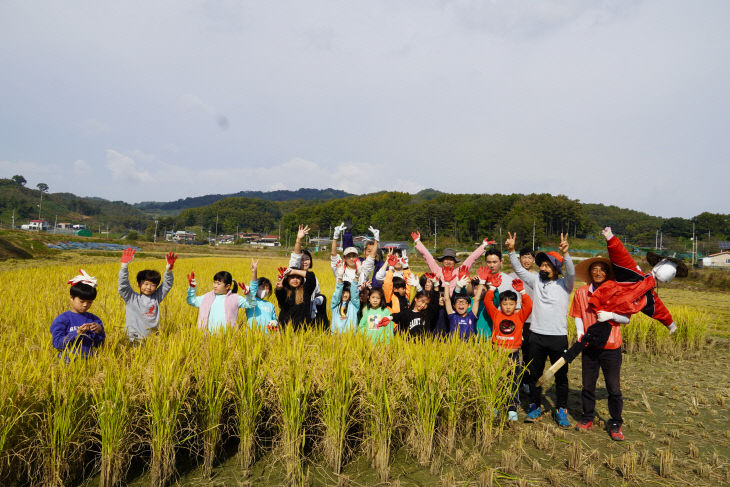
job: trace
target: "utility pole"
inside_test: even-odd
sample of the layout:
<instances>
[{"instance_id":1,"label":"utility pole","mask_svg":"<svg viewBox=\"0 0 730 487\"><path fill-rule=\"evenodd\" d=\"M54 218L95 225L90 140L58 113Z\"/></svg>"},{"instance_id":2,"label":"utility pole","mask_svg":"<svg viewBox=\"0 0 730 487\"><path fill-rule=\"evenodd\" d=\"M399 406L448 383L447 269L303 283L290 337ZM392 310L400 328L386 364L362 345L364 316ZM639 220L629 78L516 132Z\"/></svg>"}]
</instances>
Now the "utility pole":
<instances>
[{"instance_id":1,"label":"utility pole","mask_svg":"<svg viewBox=\"0 0 730 487\"><path fill-rule=\"evenodd\" d=\"M658 249L658 242L659 230L657 230L655 236L655 250Z\"/></svg>"},{"instance_id":2,"label":"utility pole","mask_svg":"<svg viewBox=\"0 0 730 487\"><path fill-rule=\"evenodd\" d=\"M500 253L501 253L503 249L502 248L503 244L502 233L502 229L500 225L499 230L499 237L500 249Z\"/></svg>"},{"instance_id":3,"label":"utility pole","mask_svg":"<svg viewBox=\"0 0 730 487\"><path fill-rule=\"evenodd\" d=\"M663 246L663 233L664 232L660 231L660 237L659 246L659 250L662 250Z\"/></svg>"},{"instance_id":4,"label":"utility pole","mask_svg":"<svg viewBox=\"0 0 730 487\"><path fill-rule=\"evenodd\" d=\"M434 236L434 243L433 247L435 251L436 248L437 242L437 227L436 218L434 218L434 228L433 232ZM429 224L430 226L430 223Z\"/></svg>"},{"instance_id":5,"label":"utility pole","mask_svg":"<svg viewBox=\"0 0 730 487\"><path fill-rule=\"evenodd\" d=\"M219 215L217 211L216 215L216 219L215 234L215 245L217 248L218 244L218 240L217 235L218 229Z\"/></svg>"},{"instance_id":6,"label":"utility pole","mask_svg":"<svg viewBox=\"0 0 730 487\"><path fill-rule=\"evenodd\" d=\"M155 229L153 241L156 243L157 233L159 220L157 219L155 219Z\"/></svg>"},{"instance_id":7,"label":"utility pole","mask_svg":"<svg viewBox=\"0 0 730 487\"><path fill-rule=\"evenodd\" d=\"M535 247L535 240L536 222L534 218L533 223L532 242L532 249L534 253Z\"/></svg>"},{"instance_id":8,"label":"utility pole","mask_svg":"<svg viewBox=\"0 0 730 487\"><path fill-rule=\"evenodd\" d=\"M54 228L53 232L54 234L56 233L57 225L57 213L55 216L54 224Z\"/></svg>"},{"instance_id":9,"label":"utility pole","mask_svg":"<svg viewBox=\"0 0 730 487\"><path fill-rule=\"evenodd\" d=\"M12 215L11 220L12 218L11 229L14 229L14 218L15 220L14 216L15 210L13 209Z\"/></svg>"},{"instance_id":10,"label":"utility pole","mask_svg":"<svg viewBox=\"0 0 730 487\"><path fill-rule=\"evenodd\" d=\"M695 227L695 223L693 220L693 226L692 247L692 264L694 265L696 261L696 240Z\"/></svg>"}]
</instances>

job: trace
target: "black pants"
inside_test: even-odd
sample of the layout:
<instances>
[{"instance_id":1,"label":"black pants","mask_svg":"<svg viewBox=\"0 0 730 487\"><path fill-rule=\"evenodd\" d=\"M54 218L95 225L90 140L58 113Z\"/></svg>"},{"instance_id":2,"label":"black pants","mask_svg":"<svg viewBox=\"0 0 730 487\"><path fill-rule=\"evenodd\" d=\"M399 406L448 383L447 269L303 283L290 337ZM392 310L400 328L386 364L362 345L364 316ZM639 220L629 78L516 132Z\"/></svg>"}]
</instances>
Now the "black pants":
<instances>
[{"instance_id":1,"label":"black pants","mask_svg":"<svg viewBox=\"0 0 730 487\"><path fill-rule=\"evenodd\" d=\"M583 421L593 421L595 413L595 390L600 368L603 372L608 394L608 407L611 418L609 424L622 424L623 399L620 387L620 373L622 361L621 349L595 349L587 346L582 355L582 391Z\"/></svg>"},{"instance_id":2,"label":"black pants","mask_svg":"<svg viewBox=\"0 0 730 487\"><path fill-rule=\"evenodd\" d=\"M529 349L530 327L530 323L526 322L523 326L523 330L522 335L523 339L521 347L522 359L522 363L525 367L524 373L522 377L522 383L526 384L530 384L530 374L529 370L530 356Z\"/></svg>"},{"instance_id":3,"label":"black pants","mask_svg":"<svg viewBox=\"0 0 730 487\"><path fill-rule=\"evenodd\" d=\"M567 335L542 335L534 332L530 333L529 347L529 351L532 362L529 368L530 374L530 402L540 406L541 404L542 388L535 385L536 381L542 376L547 358L554 364L560 358L567 349L568 345ZM555 373L556 404L557 408L567 408L568 394L568 368L567 364L560 369Z\"/></svg>"}]
</instances>

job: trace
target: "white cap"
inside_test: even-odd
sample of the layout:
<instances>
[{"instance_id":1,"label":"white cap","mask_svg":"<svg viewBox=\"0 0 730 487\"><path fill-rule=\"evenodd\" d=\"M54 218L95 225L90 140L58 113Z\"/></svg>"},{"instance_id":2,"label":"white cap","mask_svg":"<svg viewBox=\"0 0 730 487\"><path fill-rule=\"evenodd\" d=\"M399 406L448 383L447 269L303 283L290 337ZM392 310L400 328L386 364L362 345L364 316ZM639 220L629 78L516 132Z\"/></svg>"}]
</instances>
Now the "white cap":
<instances>
[{"instance_id":1,"label":"white cap","mask_svg":"<svg viewBox=\"0 0 730 487\"><path fill-rule=\"evenodd\" d=\"M359 255L359 252L357 248L355 247L349 247L345 249L344 250L343 255L346 256L352 253Z\"/></svg>"},{"instance_id":2,"label":"white cap","mask_svg":"<svg viewBox=\"0 0 730 487\"><path fill-rule=\"evenodd\" d=\"M673 262L667 259L663 259L653 267L652 271L658 281L665 283L670 282L675 276L677 272L677 265Z\"/></svg>"}]
</instances>

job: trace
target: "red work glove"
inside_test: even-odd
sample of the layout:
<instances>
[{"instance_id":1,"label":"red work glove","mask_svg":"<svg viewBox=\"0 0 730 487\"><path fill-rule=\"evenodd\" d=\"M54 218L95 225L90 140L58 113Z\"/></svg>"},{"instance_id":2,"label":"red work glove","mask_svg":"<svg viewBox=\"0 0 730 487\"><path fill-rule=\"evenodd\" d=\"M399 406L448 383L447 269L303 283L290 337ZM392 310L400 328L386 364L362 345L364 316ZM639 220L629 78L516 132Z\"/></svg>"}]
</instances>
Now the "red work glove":
<instances>
[{"instance_id":1,"label":"red work glove","mask_svg":"<svg viewBox=\"0 0 730 487\"><path fill-rule=\"evenodd\" d=\"M245 282L242 280L238 282L239 287L243 295L248 295L250 292L250 288L246 286Z\"/></svg>"},{"instance_id":2,"label":"red work glove","mask_svg":"<svg viewBox=\"0 0 730 487\"><path fill-rule=\"evenodd\" d=\"M433 273L426 273L424 274L428 279L432 280L436 279L436 275Z\"/></svg>"},{"instance_id":3,"label":"red work glove","mask_svg":"<svg viewBox=\"0 0 730 487\"><path fill-rule=\"evenodd\" d=\"M279 279L283 278L284 275L287 269L286 267L278 267L278 277Z\"/></svg>"},{"instance_id":4,"label":"red work glove","mask_svg":"<svg viewBox=\"0 0 730 487\"><path fill-rule=\"evenodd\" d=\"M495 240L488 240L488 238L484 238L482 244L485 249L486 249L487 246L497 243L496 242Z\"/></svg>"},{"instance_id":5,"label":"red work glove","mask_svg":"<svg viewBox=\"0 0 730 487\"><path fill-rule=\"evenodd\" d=\"M416 232L418 231L414 232L411 232L411 236L414 241L415 242L419 240L420 240L420 232Z\"/></svg>"},{"instance_id":6,"label":"red work glove","mask_svg":"<svg viewBox=\"0 0 730 487\"><path fill-rule=\"evenodd\" d=\"M477 275L480 280L480 282L483 281L486 283L489 283L492 277L492 276L491 272L489 268L485 266L481 266L477 271Z\"/></svg>"},{"instance_id":7,"label":"red work glove","mask_svg":"<svg viewBox=\"0 0 730 487\"><path fill-rule=\"evenodd\" d=\"M499 287L500 286L502 282L502 278L500 274L499 273L497 274L493 274L491 277L490 284L495 287Z\"/></svg>"},{"instance_id":8,"label":"red work glove","mask_svg":"<svg viewBox=\"0 0 730 487\"><path fill-rule=\"evenodd\" d=\"M518 293L523 291L524 289L524 284L522 280L518 279L513 279L512 284L513 289L518 292Z\"/></svg>"},{"instance_id":9,"label":"red work glove","mask_svg":"<svg viewBox=\"0 0 730 487\"><path fill-rule=\"evenodd\" d=\"M196 287L197 284L195 278L194 272L189 273L191 274L187 274L187 278L189 283L189 287L193 287L192 288Z\"/></svg>"},{"instance_id":10,"label":"red work glove","mask_svg":"<svg viewBox=\"0 0 730 487\"><path fill-rule=\"evenodd\" d=\"M444 266L442 269L443 279L445 283L448 283L452 281L456 276L454 273L454 271L453 267L449 266Z\"/></svg>"},{"instance_id":11,"label":"red work glove","mask_svg":"<svg viewBox=\"0 0 730 487\"><path fill-rule=\"evenodd\" d=\"M172 270L176 261L178 257L174 252L171 251L166 254L166 260L170 270Z\"/></svg>"},{"instance_id":12,"label":"red work glove","mask_svg":"<svg viewBox=\"0 0 730 487\"><path fill-rule=\"evenodd\" d=\"M380 321L378 322L377 327L377 328L386 327L390 322L391 321L389 317L382 317Z\"/></svg>"},{"instance_id":13,"label":"red work glove","mask_svg":"<svg viewBox=\"0 0 730 487\"><path fill-rule=\"evenodd\" d=\"M469 270L467 266L463 265L458 268L458 279L461 279L465 277L469 276Z\"/></svg>"},{"instance_id":14,"label":"red work glove","mask_svg":"<svg viewBox=\"0 0 730 487\"><path fill-rule=\"evenodd\" d=\"M127 264L132 261L135 253L135 250L130 247L125 249L122 252L121 259L121 263L127 263Z\"/></svg>"},{"instance_id":15,"label":"red work glove","mask_svg":"<svg viewBox=\"0 0 730 487\"><path fill-rule=\"evenodd\" d=\"M389 266L394 267L396 264L398 260L397 257L397 255L393 254L389 254L387 263Z\"/></svg>"}]
</instances>

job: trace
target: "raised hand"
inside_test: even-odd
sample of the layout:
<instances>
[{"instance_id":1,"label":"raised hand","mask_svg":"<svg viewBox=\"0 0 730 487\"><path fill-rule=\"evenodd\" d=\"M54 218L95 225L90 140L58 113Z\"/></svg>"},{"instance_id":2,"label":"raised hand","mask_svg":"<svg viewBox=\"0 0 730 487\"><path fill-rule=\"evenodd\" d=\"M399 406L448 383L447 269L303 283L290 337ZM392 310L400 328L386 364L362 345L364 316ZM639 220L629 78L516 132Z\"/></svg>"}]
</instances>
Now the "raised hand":
<instances>
[{"instance_id":1,"label":"raised hand","mask_svg":"<svg viewBox=\"0 0 730 487\"><path fill-rule=\"evenodd\" d=\"M520 293L525 290L524 289L524 284L522 280L518 279L513 279L512 284L513 289L519 293Z\"/></svg>"},{"instance_id":2,"label":"raised hand","mask_svg":"<svg viewBox=\"0 0 730 487\"><path fill-rule=\"evenodd\" d=\"M122 252L121 259L121 263L126 264L127 264L133 260L136 250L130 247L125 249Z\"/></svg>"},{"instance_id":3,"label":"raised hand","mask_svg":"<svg viewBox=\"0 0 730 487\"><path fill-rule=\"evenodd\" d=\"M346 227L345 223L343 221L340 225L335 227L334 229L333 240L338 240L341 234L345 231Z\"/></svg>"},{"instance_id":4,"label":"raised hand","mask_svg":"<svg viewBox=\"0 0 730 487\"><path fill-rule=\"evenodd\" d=\"M397 255L393 254L393 252L391 248L388 253L387 262L388 266L393 267L398 263Z\"/></svg>"},{"instance_id":5,"label":"raised hand","mask_svg":"<svg viewBox=\"0 0 730 487\"><path fill-rule=\"evenodd\" d=\"M420 241L420 232L416 231L417 232L411 232L411 236L415 243L416 242Z\"/></svg>"},{"instance_id":6,"label":"raised hand","mask_svg":"<svg viewBox=\"0 0 730 487\"><path fill-rule=\"evenodd\" d=\"M486 249L488 246L496 243L496 240L488 240L488 238L484 238L482 244L482 246Z\"/></svg>"},{"instance_id":7,"label":"raised hand","mask_svg":"<svg viewBox=\"0 0 730 487\"><path fill-rule=\"evenodd\" d=\"M178 257L174 252L170 251L165 256L167 264L169 270L172 270L176 261Z\"/></svg>"},{"instance_id":8,"label":"raised hand","mask_svg":"<svg viewBox=\"0 0 730 487\"><path fill-rule=\"evenodd\" d=\"M437 279L436 274L432 273L425 273L424 275L429 279L433 281Z\"/></svg>"},{"instance_id":9,"label":"raised hand","mask_svg":"<svg viewBox=\"0 0 730 487\"><path fill-rule=\"evenodd\" d=\"M490 285L496 288L500 286L502 282L502 278L500 273L495 273L497 274L492 274L490 282Z\"/></svg>"},{"instance_id":10,"label":"raised hand","mask_svg":"<svg viewBox=\"0 0 730 487\"><path fill-rule=\"evenodd\" d=\"M486 266L481 266L477 271L477 275L481 284L484 284L490 281L491 281L492 275L491 270Z\"/></svg>"},{"instance_id":11,"label":"raised hand","mask_svg":"<svg viewBox=\"0 0 730 487\"><path fill-rule=\"evenodd\" d=\"M380 241L380 230L376 229L372 226L369 226L369 231L373 234L374 240L379 241Z\"/></svg>"},{"instance_id":12,"label":"raised hand","mask_svg":"<svg viewBox=\"0 0 730 487\"><path fill-rule=\"evenodd\" d=\"M278 267L278 277L279 279L283 278L287 270L287 268L285 267Z\"/></svg>"},{"instance_id":13,"label":"raised hand","mask_svg":"<svg viewBox=\"0 0 730 487\"><path fill-rule=\"evenodd\" d=\"M469 278L469 268L465 265L463 265L458 268L458 278L461 279L465 277Z\"/></svg>"},{"instance_id":14,"label":"raised hand","mask_svg":"<svg viewBox=\"0 0 730 487\"><path fill-rule=\"evenodd\" d=\"M450 283L456 276L453 267L449 266L444 266L442 270L443 278L443 279L445 283Z\"/></svg>"},{"instance_id":15,"label":"raised hand","mask_svg":"<svg viewBox=\"0 0 730 487\"><path fill-rule=\"evenodd\" d=\"M189 287L194 288L198 285L197 284L195 278L194 272L189 273L191 274L187 274L187 278L189 283Z\"/></svg>"},{"instance_id":16,"label":"raised hand","mask_svg":"<svg viewBox=\"0 0 730 487\"><path fill-rule=\"evenodd\" d=\"M297 235L297 240L301 241L308 233L311 227L303 225L299 225Z\"/></svg>"},{"instance_id":17,"label":"raised hand","mask_svg":"<svg viewBox=\"0 0 730 487\"><path fill-rule=\"evenodd\" d=\"M257 268L259 260L258 259L254 260L252 257L250 269L251 269L252 272L257 272Z\"/></svg>"},{"instance_id":18,"label":"raised hand","mask_svg":"<svg viewBox=\"0 0 730 487\"><path fill-rule=\"evenodd\" d=\"M569 248L568 237L569 233L565 233L565 234L561 233L560 236L560 242L558 246L560 251L564 254L568 253Z\"/></svg>"},{"instance_id":19,"label":"raised hand","mask_svg":"<svg viewBox=\"0 0 730 487\"><path fill-rule=\"evenodd\" d=\"M250 288L245 284L244 280L241 280L237 282L239 286L239 290L241 291L243 295L248 295L250 292Z\"/></svg>"},{"instance_id":20,"label":"raised hand","mask_svg":"<svg viewBox=\"0 0 730 487\"><path fill-rule=\"evenodd\" d=\"M337 281L342 281L344 277L345 269L345 265L343 261L340 261L336 267L336 277Z\"/></svg>"},{"instance_id":21,"label":"raised hand","mask_svg":"<svg viewBox=\"0 0 730 487\"><path fill-rule=\"evenodd\" d=\"M607 241L611 239L613 236L612 230L610 226L606 226L602 231L603 236L604 236Z\"/></svg>"},{"instance_id":22,"label":"raised hand","mask_svg":"<svg viewBox=\"0 0 730 487\"><path fill-rule=\"evenodd\" d=\"M515 251L516 237L517 236L516 232L513 234L509 232L507 232L508 237L505 241L505 247L506 245L508 251L511 252Z\"/></svg>"},{"instance_id":23,"label":"raised hand","mask_svg":"<svg viewBox=\"0 0 730 487\"><path fill-rule=\"evenodd\" d=\"M418 280L414 274L410 273L407 279L407 284L414 287L419 288L420 288L420 284Z\"/></svg>"}]
</instances>

